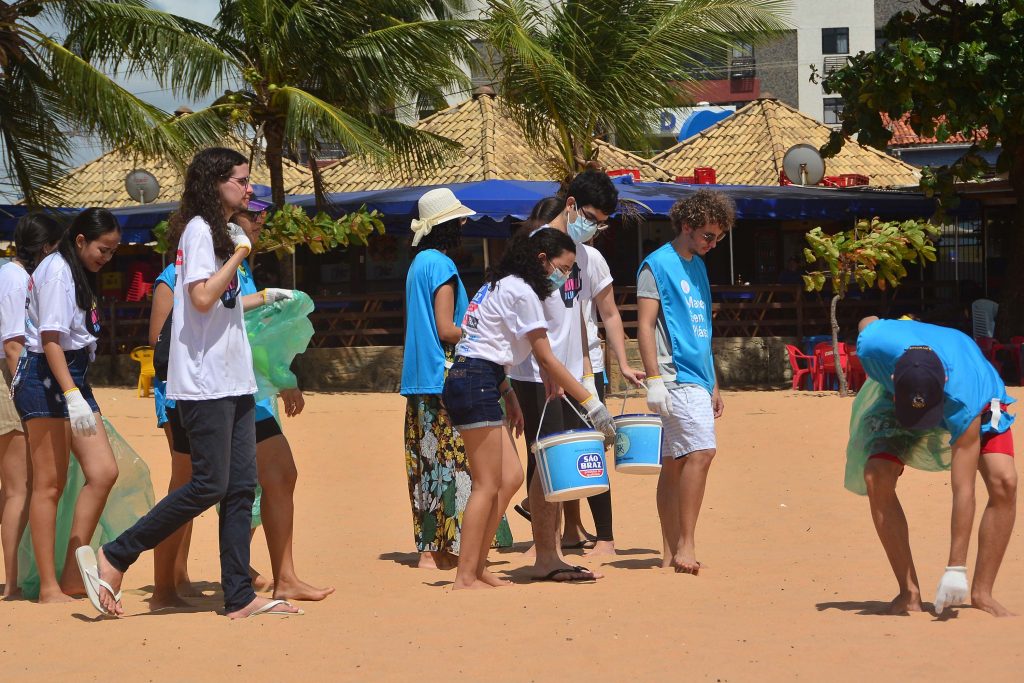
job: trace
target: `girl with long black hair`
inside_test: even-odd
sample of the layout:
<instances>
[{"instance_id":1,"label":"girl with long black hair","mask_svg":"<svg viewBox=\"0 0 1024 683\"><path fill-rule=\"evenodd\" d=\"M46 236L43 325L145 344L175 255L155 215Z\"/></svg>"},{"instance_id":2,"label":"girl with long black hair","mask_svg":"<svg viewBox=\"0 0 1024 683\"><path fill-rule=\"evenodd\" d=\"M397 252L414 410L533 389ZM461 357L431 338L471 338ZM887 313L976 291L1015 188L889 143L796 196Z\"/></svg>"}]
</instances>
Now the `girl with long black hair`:
<instances>
[{"instance_id":1,"label":"girl with long black hair","mask_svg":"<svg viewBox=\"0 0 1024 683\"><path fill-rule=\"evenodd\" d=\"M463 336L456 348L455 361L444 383L442 399L454 425L462 435L473 476L473 488L463 518L461 549L454 589L495 587L509 584L486 569L489 543L511 498L523 482L523 471L514 446L512 431L523 433L523 414L505 371L533 353L548 379L582 404L595 428L614 436L613 420L605 407L555 358L547 338L547 323L541 302L558 287L575 265L576 245L567 234L547 227L527 237L514 237L500 263L488 275L488 280L469 303L462 325ZM505 415L498 401L505 399Z\"/></svg>"},{"instance_id":2,"label":"girl with long black hair","mask_svg":"<svg viewBox=\"0 0 1024 683\"><path fill-rule=\"evenodd\" d=\"M192 468L189 482L170 493L134 525L95 553L86 545L75 553L93 605L102 614L122 615L120 588L124 574L143 552L154 548L181 526L219 502L221 578L227 617L236 618L268 613L299 613L285 601L257 597L249 573L250 525L257 478L254 394L257 390L240 300L238 269L251 250L252 244L241 228L228 222L233 213L246 207L251 194L248 159L235 150L216 147L200 151L188 166L180 208L171 221L169 241L177 246L166 398L176 401L176 409L189 439Z\"/></svg>"},{"instance_id":3,"label":"girl with long black hair","mask_svg":"<svg viewBox=\"0 0 1024 683\"><path fill-rule=\"evenodd\" d=\"M16 256L0 269L0 338L6 363L0 364L0 505L0 543L2 547L5 570L4 599L19 594L17 548L28 521L28 508L31 465L24 435L24 427L9 395L9 387L25 345L26 308L30 277L41 259L56 249L64 232L64 226L45 214L33 213L19 219L14 234Z\"/></svg>"},{"instance_id":4,"label":"girl with long black hair","mask_svg":"<svg viewBox=\"0 0 1024 683\"><path fill-rule=\"evenodd\" d=\"M91 277L110 261L120 243L120 228L114 216L105 209L89 208L78 214L60 242L58 249L41 260L30 278L25 353L13 380L15 405L26 427L32 470L32 486L29 523L40 583L39 602L63 602L86 592L70 555L73 549L90 541L119 472L106 433L96 416L100 412L86 375L95 352L100 325ZM70 454L73 450L86 479L76 503L69 542L58 582L55 543L56 507L66 484Z\"/></svg>"}]
</instances>

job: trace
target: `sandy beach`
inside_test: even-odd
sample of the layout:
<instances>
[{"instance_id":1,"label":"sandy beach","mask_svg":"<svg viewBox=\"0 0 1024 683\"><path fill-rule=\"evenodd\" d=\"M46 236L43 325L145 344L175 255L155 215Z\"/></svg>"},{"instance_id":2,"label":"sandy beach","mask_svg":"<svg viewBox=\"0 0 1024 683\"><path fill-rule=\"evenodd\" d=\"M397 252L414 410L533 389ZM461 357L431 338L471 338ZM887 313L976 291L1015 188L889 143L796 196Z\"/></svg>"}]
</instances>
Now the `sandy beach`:
<instances>
[{"instance_id":1,"label":"sandy beach","mask_svg":"<svg viewBox=\"0 0 1024 683\"><path fill-rule=\"evenodd\" d=\"M0 602L0 681L55 680L203 681L207 680L402 681L706 680L711 681L1020 680L1024 639L1024 618L998 620L976 610L960 609L942 621L927 613L900 618L868 614L893 598L897 589L869 518L867 501L842 489L845 442L852 399L783 391L726 393L726 414L718 423L720 452L713 466L698 532L698 555L704 566L699 578L661 570L654 477L612 474L617 558L574 558L606 575L598 583L575 585L530 583L530 565L521 552L530 538L527 522L509 511L516 549L492 554L495 571L508 573L517 585L491 591L451 592L454 572L416 569L401 439L404 398L385 394L308 395L305 413L284 423L299 467L295 542L296 564L306 582L338 588L324 603L303 603L306 615L231 622L216 612L221 608L215 512L209 511L197 519L190 558L190 575L207 593L192 612L150 614L147 603L152 586L152 555L146 553L125 578L125 619L100 621L87 601L43 606L24 601ZM899 487L910 522L915 560L928 602L947 560L950 498L948 475L909 471ZM158 498L165 490L170 466L166 443L153 418L152 399L137 398L133 390L99 389L96 394L105 414L149 464ZM1024 545L1016 531L996 586L996 598L1024 614ZM253 544L253 565L270 574L265 541L259 532ZM978 479L979 514L987 495ZM1020 425L1015 425L1018 449L1024 452Z\"/></svg>"}]
</instances>

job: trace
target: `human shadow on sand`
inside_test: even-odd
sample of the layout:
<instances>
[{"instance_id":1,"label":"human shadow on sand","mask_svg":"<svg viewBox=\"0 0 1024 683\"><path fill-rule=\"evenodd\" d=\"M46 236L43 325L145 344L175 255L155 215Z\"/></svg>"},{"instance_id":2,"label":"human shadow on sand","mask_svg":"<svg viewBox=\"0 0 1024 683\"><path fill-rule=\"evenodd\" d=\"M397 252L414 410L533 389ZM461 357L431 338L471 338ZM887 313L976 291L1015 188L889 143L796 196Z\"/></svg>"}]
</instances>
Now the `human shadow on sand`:
<instances>
[{"instance_id":1,"label":"human shadow on sand","mask_svg":"<svg viewBox=\"0 0 1024 683\"><path fill-rule=\"evenodd\" d=\"M884 601L869 600L865 601L839 601L816 603L817 611L826 611L832 609L854 613L865 616L910 616L906 613L897 615L886 614L891 603ZM956 610L947 610L943 615L936 618L936 620L945 621L956 618L958 613ZM923 603L924 611L934 616L934 606L930 603Z\"/></svg>"},{"instance_id":2,"label":"human shadow on sand","mask_svg":"<svg viewBox=\"0 0 1024 683\"><path fill-rule=\"evenodd\" d=\"M617 560L603 563L603 566L609 566L624 569L642 569L661 568L662 562L660 557L637 559L629 559Z\"/></svg>"}]
</instances>

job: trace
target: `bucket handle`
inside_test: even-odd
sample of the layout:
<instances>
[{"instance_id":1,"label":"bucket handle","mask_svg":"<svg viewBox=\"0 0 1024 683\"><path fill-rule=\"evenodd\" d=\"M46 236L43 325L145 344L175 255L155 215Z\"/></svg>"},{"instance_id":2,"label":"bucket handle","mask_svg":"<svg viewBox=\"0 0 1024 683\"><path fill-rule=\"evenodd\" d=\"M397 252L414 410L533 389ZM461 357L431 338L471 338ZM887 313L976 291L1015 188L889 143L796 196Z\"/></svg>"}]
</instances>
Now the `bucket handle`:
<instances>
[{"instance_id":1,"label":"bucket handle","mask_svg":"<svg viewBox=\"0 0 1024 683\"><path fill-rule=\"evenodd\" d=\"M540 435L546 413L547 408L554 397L549 396L546 400L542 410L535 439L533 450L536 452L540 439ZM566 403L580 419L584 423L594 429L592 424L585 414L580 413L566 395L563 395L562 398Z\"/></svg>"}]
</instances>

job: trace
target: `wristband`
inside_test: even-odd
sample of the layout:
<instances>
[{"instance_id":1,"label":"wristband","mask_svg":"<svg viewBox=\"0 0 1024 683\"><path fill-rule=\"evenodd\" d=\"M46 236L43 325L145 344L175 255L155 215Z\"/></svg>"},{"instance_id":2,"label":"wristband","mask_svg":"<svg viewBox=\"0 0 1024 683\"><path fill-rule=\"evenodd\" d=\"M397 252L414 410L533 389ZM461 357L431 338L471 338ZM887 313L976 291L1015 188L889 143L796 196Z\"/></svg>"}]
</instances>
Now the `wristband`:
<instances>
[{"instance_id":1,"label":"wristband","mask_svg":"<svg viewBox=\"0 0 1024 683\"><path fill-rule=\"evenodd\" d=\"M501 391L501 396L504 397L510 394L514 393L513 387L510 384L507 389Z\"/></svg>"}]
</instances>

